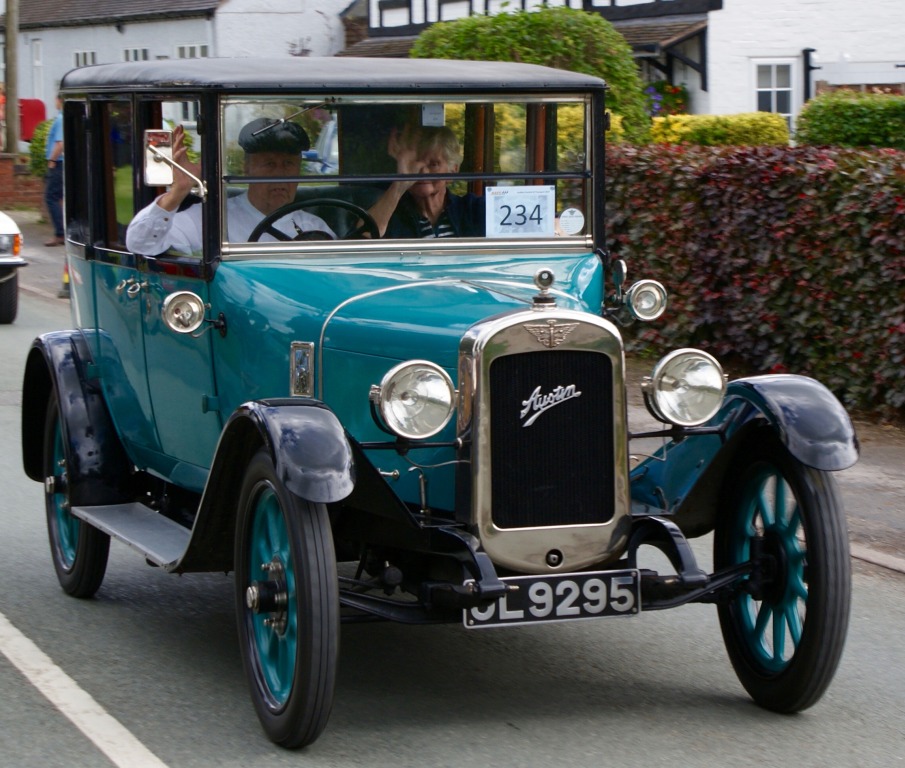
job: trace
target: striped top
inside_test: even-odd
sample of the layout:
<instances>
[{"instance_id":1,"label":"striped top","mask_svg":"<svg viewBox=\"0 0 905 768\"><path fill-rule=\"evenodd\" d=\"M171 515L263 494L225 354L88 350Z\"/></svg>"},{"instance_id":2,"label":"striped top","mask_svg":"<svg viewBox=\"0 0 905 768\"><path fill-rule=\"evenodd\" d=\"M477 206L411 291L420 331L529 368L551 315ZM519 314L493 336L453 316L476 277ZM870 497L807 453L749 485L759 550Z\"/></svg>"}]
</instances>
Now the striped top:
<instances>
[{"instance_id":1,"label":"striped top","mask_svg":"<svg viewBox=\"0 0 905 768\"><path fill-rule=\"evenodd\" d=\"M419 215L418 224L418 238L439 238L452 237L456 234L449 216L445 208L437 220L436 225L432 224L428 218Z\"/></svg>"}]
</instances>

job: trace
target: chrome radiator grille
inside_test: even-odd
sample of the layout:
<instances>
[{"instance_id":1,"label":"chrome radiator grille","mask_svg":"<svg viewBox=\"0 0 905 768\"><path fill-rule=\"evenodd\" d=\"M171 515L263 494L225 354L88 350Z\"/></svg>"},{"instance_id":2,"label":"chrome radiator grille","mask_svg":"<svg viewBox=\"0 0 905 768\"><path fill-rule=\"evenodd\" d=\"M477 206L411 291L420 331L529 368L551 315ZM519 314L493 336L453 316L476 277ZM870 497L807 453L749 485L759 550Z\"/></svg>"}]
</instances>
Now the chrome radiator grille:
<instances>
[{"instance_id":1,"label":"chrome radiator grille","mask_svg":"<svg viewBox=\"0 0 905 768\"><path fill-rule=\"evenodd\" d=\"M490 421L492 518L495 526L503 529L605 523L614 516L614 474L612 364L608 355L589 351L550 350L500 356L490 366Z\"/></svg>"}]
</instances>

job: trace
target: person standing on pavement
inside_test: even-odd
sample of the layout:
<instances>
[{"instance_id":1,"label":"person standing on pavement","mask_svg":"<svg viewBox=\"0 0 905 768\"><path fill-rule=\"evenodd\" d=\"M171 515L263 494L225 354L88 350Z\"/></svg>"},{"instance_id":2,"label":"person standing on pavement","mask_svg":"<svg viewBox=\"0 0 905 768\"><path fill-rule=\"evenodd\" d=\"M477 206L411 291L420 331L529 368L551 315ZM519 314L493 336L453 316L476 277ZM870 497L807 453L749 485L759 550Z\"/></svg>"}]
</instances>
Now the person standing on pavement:
<instances>
[{"instance_id":1,"label":"person standing on pavement","mask_svg":"<svg viewBox=\"0 0 905 768\"><path fill-rule=\"evenodd\" d=\"M61 99L57 95L56 102L57 112L47 136L46 151L47 170L45 178L45 191L44 200L54 228L54 237L44 244L49 247L63 245L65 241L64 234L63 207L63 145Z\"/></svg>"}]
</instances>

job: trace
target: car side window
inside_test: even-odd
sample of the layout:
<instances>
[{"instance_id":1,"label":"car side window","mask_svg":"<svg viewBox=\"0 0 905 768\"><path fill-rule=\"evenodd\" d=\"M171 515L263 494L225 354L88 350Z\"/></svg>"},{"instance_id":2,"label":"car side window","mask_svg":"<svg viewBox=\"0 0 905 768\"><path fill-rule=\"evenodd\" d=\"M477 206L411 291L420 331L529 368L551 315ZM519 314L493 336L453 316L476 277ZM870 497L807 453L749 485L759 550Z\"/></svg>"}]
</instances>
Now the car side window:
<instances>
[{"instance_id":1,"label":"car side window","mask_svg":"<svg viewBox=\"0 0 905 768\"><path fill-rule=\"evenodd\" d=\"M201 142L198 130L200 110L198 100L169 100L150 99L138 101L139 114L137 124L141 132L162 130L172 132L172 160L188 172L188 176L174 170L176 184L169 186L158 186L156 181L149 182L144 178L139 186L140 196L135 205L136 212L128 227L127 242L129 250L146 255L201 258L203 253L202 210L199 186L201 175ZM144 176L145 168L138 170ZM189 177L194 181L182 182Z\"/></svg>"},{"instance_id":2,"label":"car side window","mask_svg":"<svg viewBox=\"0 0 905 768\"><path fill-rule=\"evenodd\" d=\"M103 189L104 210L102 240L107 247L118 250L125 249L125 232L133 214L132 117L132 106L130 101L111 101L101 103L102 169L101 182Z\"/></svg>"},{"instance_id":3,"label":"car side window","mask_svg":"<svg viewBox=\"0 0 905 768\"><path fill-rule=\"evenodd\" d=\"M89 170L89 134L87 120L87 104L83 101L67 101L64 105L64 142L69 152L64 164L65 184L67 189L78 189L86 184L90 190L94 180ZM64 196L64 200L67 237L74 242L86 244L90 241L89 194L71 194Z\"/></svg>"}]
</instances>

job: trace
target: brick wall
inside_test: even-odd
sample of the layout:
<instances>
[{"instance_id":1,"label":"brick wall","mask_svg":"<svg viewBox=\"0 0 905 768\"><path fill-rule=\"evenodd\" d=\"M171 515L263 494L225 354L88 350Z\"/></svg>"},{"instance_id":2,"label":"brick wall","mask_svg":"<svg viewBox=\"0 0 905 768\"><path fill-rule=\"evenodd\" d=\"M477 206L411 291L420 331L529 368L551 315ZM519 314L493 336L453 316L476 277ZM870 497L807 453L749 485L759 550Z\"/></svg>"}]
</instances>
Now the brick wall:
<instances>
[{"instance_id":1,"label":"brick wall","mask_svg":"<svg viewBox=\"0 0 905 768\"><path fill-rule=\"evenodd\" d=\"M43 204L43 192L44 188L43 179L32 177L27 166L17 162L18 156L11 154L0 154L0 209L14 207L27 207L40 208Z\"/></svg>"}]
</instances>

